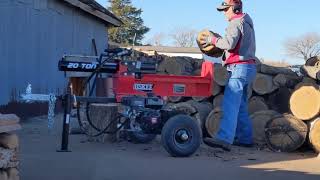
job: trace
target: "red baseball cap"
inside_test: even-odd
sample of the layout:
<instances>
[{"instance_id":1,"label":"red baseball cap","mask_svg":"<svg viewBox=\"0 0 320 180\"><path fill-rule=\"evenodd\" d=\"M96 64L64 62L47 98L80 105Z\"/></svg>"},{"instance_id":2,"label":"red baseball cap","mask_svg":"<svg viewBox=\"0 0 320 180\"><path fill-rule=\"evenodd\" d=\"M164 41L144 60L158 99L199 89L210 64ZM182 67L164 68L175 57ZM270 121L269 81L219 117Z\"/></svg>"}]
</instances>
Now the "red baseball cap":
<instances>
[{"instance_id":1,"label":"red baseball cap","mask_svg":"<svg viewBox=\"0 0 320 180\"><path fill-rule=\"evenodd\" d=\"M222 3L219 7L217 7L218 12L219 11L223 11L228 8L235 5L239 5L242 6L242 1L240 0L226 0L223 2Z\"/></svg>"}]
</instances>

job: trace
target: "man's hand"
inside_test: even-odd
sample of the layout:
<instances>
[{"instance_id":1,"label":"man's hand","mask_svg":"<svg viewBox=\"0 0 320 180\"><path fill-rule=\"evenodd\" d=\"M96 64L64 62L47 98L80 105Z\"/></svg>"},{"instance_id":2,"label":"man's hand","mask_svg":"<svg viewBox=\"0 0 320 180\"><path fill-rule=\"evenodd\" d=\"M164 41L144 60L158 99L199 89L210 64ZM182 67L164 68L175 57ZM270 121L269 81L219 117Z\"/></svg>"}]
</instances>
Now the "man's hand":
<instances>
[{"instance_id":1,"label":"man's hand","mask_svg":"<svg viewBox=\"0 0 320 180\"><path fill-rule=\"evenodd\" d=\"M215 37L211 32L210 35L202 34L201 33L200 39L200 43L203 48L207 47L211 45L213 45L213 44L212 42Z\"/></svg>"}]
</instances>

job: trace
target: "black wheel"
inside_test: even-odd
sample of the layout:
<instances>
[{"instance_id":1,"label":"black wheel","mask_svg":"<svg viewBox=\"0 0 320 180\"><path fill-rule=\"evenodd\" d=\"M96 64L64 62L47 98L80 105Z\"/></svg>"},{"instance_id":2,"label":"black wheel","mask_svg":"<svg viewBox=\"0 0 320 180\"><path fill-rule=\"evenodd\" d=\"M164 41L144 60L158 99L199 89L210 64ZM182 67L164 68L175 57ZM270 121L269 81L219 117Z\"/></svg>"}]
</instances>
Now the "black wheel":
<instances>
[{"instance_id":1,"label":"black wheel","mask_svg":"<svg viewBox=\"0 0 320 180\"><path fill-rule=\"evenodd\" d=\"M140 128L140 124L134 122L130 122L130 132L129 130L128 134L133 143L142 144L148 143L155 139L157 135L155 134L148 134L144 133L142 129Z\"/></svg>"},{"instance_id":2,"label":"black wheel","mask_svg":"<svg viewBox=\"0 0 320 180\"><path fill-rule=\"evenodd\" d=\"M184 115L180 114L182 115L177 115L172 117L167 121L162 130L162 135L161 140L164 147L169 154L175 157L187 157L191 155L199 148L201 139L201 131L199 126L196 121L189 116L188 115Z\"/></svg>"}]
</instances>

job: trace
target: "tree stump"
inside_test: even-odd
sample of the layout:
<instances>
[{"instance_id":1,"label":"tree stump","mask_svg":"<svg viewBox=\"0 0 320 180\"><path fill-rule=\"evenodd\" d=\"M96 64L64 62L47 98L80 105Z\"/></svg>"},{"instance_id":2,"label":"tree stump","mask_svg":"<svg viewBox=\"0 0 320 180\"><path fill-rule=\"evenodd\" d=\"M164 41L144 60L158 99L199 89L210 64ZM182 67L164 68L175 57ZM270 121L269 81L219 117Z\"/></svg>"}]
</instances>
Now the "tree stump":
<instances>
[{"instance_id":1,"label":"tree stump","mask_svg":"<svg viewBox=\"0 0 320 180\"><path fill-rule=\"evenodd\" d=\"M92 122L95 126L101 130L105 129L111 122L110 128L106 131L110 132L114 132L117 128L117 121L116 121L118 114L118 104L113 103L105 104L100 104L94 103L89 105L89 116ZM91 141L95 141L104 143L107 139L108 142L113 142L117 141L117 134L115 133L113 134L103 134L99 136L94 138L90 138ZM97 134L97 130L90 126L89 129L89 134Z\"/></svg>"},{"instance_id":2,"label":"tree stump","mask_svg":"<svg viewBox=\"0 0 320 180\"><path fill-rule=\"evenodd\" d=\"M276 117L281 115L277 112L272 110L266 110L264 111L260 111L253 113L250 117L252 121L253 131L253 140L255 144L262 145L266 144L265 131L265 126L267 122Z\"/></svg>"},{"instance_id":3,"label":"tree stump","mask_svg":"<svg viewBox=\"0 0 320 180\"><path fill-rule=\"evenodd\" d=\"M252 114L256 112L262 111L269 110L269 108L263 97L255 96L251 98L250 99L248 105L248 110L249 114Z\"/></svg>"},{"instance_id":4,"label":"tree stump","mask_svg":"<svg viewBox=\"0 0 320 180\"><path fill-rule=\"evenodd\" d=\"M273 83L273 77L269 75L261 74L258 73L255 80L254 81L253 85L253 89L258 95L262 95L269 94L278 89L278 86L275 86Z\"/></svg>"},{"instance_id":5,"label":"tree stump","mask_svg":"<svg viewBox=\"0 0 320 180\"><path fill-rule=\"evenodd\" d=\"M219 129L221 120L223 116L223 112L221 108L218 107L216 108L210 112L206 120L205 125L206 130L207 134L211 137L214 137L218 131Z\"/></svg>"},{"instance_id":6,"label":"tree stump","mask_svg":"<svg viewBox=\"0 0 320 180\"><path fill-rule=\"evenodd\" d=\"M314 120L309 122L309 142L313 148L317 153L320 153L320 118L318 118Z\"/></svg>"},{"instance_id":7,"label":"tree stump","mask_svg":"<svg viewBox=\"0 0 320 180\"><path fill-rule=\"evenodd\" d=\"M285 115L281 117L277 117L267 122L265 129L266 140L269 148L274 151L279 152L292 152L296 150L301 147L304 143L306 139L307 133L307 125L302 121L294 117L293 115L289 114L285 114Z\"/></svg>"},{"instance_id":8,"label":"tree stump","mask_svg":"<svg viewBox=\"0 0 320 180\"><path fill-rule=\"evenodd\" d=\"M309 120L314 118L318 116L320 112L320 94L319 87L318 85L310 84L300 84L297 88L293 93L290 99L290 109L293 114L299 119L304 120Z\"/></svg>"}]
</instances>

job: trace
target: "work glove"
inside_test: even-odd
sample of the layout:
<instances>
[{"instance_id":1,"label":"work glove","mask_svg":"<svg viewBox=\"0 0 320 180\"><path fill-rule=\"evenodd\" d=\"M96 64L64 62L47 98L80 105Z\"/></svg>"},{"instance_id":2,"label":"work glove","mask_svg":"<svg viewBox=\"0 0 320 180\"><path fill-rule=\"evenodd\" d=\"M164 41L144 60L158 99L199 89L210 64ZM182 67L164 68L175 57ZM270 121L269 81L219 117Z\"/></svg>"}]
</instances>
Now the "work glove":
<instances>
[{"instance_id":1,"label":"work glove","mask_svg":"<svg viewBox=\"0 0 320 180\"><path fill-rule=\"evenodd\" d=\"M215 45L213 43L214 38L215 40L216 38L211 32L210 35L202 34L201 33L200 39L200 43L203 48L207 47L211 45Z\"/></svg>"}]
</instances>

